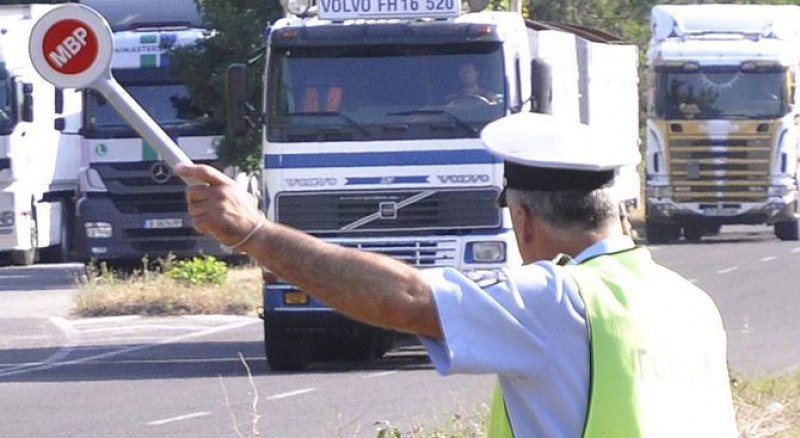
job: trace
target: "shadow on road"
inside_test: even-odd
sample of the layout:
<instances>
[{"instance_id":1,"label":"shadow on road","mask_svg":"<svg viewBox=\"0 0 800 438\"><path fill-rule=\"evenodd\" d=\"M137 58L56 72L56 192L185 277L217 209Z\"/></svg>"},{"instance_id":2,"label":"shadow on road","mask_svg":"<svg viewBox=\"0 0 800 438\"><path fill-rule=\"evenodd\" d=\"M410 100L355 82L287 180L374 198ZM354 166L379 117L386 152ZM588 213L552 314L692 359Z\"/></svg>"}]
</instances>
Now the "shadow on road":
<instances>
[{"instance_id":1,"label":"shadow on road","mask_svg":"<svg viewBox=\"0 0 800 438\"><path fill-rule=\"evenodd\" d=\"M9 291L27 291L50 290L72 289L76 287L77 281L84 273L84 264L55 264L53 265L36 265L24 267L11 266L7 266L0 268L0 292Z\"/></svg>"},{"instance_id":2,"label":"shadow on road","mask_svg":"<svg viewBox=\"0 0 800 438\"><path fill-rule=\"evenodd\" d=\"M311 364L307 371L295 373L270 371L263 353L263 342L253 341L248 342L195 342L160 345L142 344L112 345L95 345L75 347L68 350L53 348L35 348L0 350L0 382L70 382L93 381L146 380L215 377L228 377L247 376L247 368L242 361L242 356L253 375L275 375L369 371L433 369L423 347L407 347L389 352L385 357L367 362L320 362Z\"/></svg>"}]
</instances>

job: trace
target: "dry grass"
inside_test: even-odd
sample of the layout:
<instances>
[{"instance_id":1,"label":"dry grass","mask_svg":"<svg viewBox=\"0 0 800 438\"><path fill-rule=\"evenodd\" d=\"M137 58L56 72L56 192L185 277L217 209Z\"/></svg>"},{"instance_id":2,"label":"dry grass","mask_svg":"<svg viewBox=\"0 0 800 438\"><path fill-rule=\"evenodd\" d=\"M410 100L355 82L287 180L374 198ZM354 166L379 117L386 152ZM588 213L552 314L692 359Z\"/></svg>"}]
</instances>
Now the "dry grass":
<instances>
[{"instance_id":1,"label":"dry grass","mask_svg":"<svg viewBox=\"0 0 800 438\"><path fill-rule=\"evenodd\" d=\"M747 379L743 378L734 380L733 387L734 401L737 413L737 419L741 438L761 438L772 437L781 438L800 437L800 370L790 374Z\"/></svg>"},{"instance_id":2,"label":"dry grass","mask_svg":"<svg viewBox=\"0 0 800 438\"><path fill-rule=\"evenodd\" d=\"M191 287L157 272L146 270L127 275L99 270L89 274L80 282L79 291L75 298L73 310L74 316L89 317L129 315L157 316L199 314L233 314L238 315L253 314L262 301L260 268L252 267L231 268L223 285L196 285Z\"/></svg>"}]
</instances>

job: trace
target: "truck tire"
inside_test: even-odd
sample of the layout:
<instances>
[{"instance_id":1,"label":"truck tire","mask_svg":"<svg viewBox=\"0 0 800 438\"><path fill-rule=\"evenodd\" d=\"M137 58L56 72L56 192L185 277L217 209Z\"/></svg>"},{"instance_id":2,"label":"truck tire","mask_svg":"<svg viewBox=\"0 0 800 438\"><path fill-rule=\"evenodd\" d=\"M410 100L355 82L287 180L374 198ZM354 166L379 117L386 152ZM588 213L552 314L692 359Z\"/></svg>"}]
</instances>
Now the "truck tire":
<instances>
[{"instance_id":1,"label":"truck tire","mask_svg":"<svg viewBox=\"0 0 800 438\"><path fill-rule=\"evenodd\" d=\"M265 352L268 365L272 371L301 371L306 370L310 362L312 350L311 345L307 337L299 334L293 334L277 333L271 334L265 331Z\"/></svg>"},{"instance_id":2,"label":"truck tire","mask_svg":"<svg viewBox=\"0 0 800 438\"><path fill-rule=\"evenodd\" d=\"M774 233L780 240L785 241L796 241L800 240L800 221L795 220L790 222L779 222L774 224Z\"/></svg>"},{"instance_id":3,"label":"truck tire","mask_svg":"<svg viewBox=\"0 0 800 438\"><path fill-rule=\"evenodd\" d=\"M693 225L689 226L683 226L683 235L686 240L692 242L699 242L705 233L705 228L701 225Z\"/></svg>"},{"instance_id":4,"label":"truck tire","mask_svg":"<svg viewBox=\"0 0 800 438\"><path fill-rule=\"evenodd\" d=\"M28 266L32 265L37 261L38 233L38 228L35 213L30 222L30 249L26 250L15 250L10 252L10 259L13 265L20 266Z\"/></svg>"},{"instance_id":5,"label":"truck tire","mask_svg":"<svg viewBox=\"0 0 800 438\"><path fill-rule=\"evenodd\" d=\"M679 239L681 230L679 226L675 225L658 223L650 221L646 221L645 228L646 236L648 244L661 244L674 242Z\"/></svg>"}]
</instances>

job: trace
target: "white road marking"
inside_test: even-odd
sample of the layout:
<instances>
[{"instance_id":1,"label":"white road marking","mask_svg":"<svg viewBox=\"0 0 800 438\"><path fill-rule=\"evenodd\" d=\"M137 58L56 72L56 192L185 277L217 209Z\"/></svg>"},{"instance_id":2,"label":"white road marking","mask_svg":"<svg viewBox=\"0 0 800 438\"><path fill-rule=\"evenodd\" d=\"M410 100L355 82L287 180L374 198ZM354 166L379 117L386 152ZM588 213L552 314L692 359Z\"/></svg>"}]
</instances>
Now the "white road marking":
<instances>
[{"instance_id":1,"label":"white road marking","mask_svg":"<svg viewBox=\"0 0 800 438\"><path fill-rule=\"evenodd\" d=\"M136 315L125 315L123 316L104 317L94 318L87 318L69 321L73 327L92 326L90 325L110 324L117 323L127 321L137 320L141 320L143 317Z\"/></svg>"},{"instance_id":2,"label":"white road marking","mask_svg":"<svg viewBox=\"0 0 800 438\"><path fill-rule=\"evenodd\" d=\"M130 325L132 326L119 326L88 329L84 329L79 332L82 334L88 334L112 332L128 332L157 329L167 331L171 330L176 331L188 331L207 328L203 326L180 326L158 325L140 325L136 326Z\"/></svg>"},{"instance_id":3,"label":"white road marking","mask_svg":"<svg viewBox=\"0 0 800 438\"><path fill-rule=\"evenodd\" d=\"M312 392L316 390L316 388L307 388L288 392L267 397L266 400L276 400L291 397L308 393Z\"/></svg>"},{"instance_id":4,"label":"white road marking","mask_svg":"<svg viewBox=\"0 0 800 438\"><path fill-rule=\"evenodd\" d=\"M65 345L60 348L53 354L40 362L25 363L0 370L0 377L8 375L20 374L33 367L47 366L49 364L57 362L67 357L74 348L73 341L75 331L71 325L66 319L59 317L51 317L50 322L60 329L65 336L66 340Z\"/></svg>"},{"instance_id":5,"label":"white road marking","mask_svg":"<svg viewBox=\"0 0 800 438\"><path fill-rule=\"evenodd\" d=\"M773 256L768 256L761 259L762 262L767 262L772 261L777 259L777 257Z\"/></svg>"},{"instance_id":6,"label":"white road marking","mask_svg":"<svg viewBox=\"0 0 800 438\"><path fill-rule=\"evenodd\" d=\"M800 253L800 247L799 247L792 249L791 252L794 253Z\"/></svg>"},{"instance_id":7,"label":"white road marking","mask_svg":"<svg viewBox=\"0 0 800 438\"><path fill-rule=\"evenodd\" d=\"M147 423L147 425L154 426L158 426L169 423L195 418L208 416L212 414L209 412L195 412L197 413L188 414L174 417L165 419L152 421Z\"/></svg>"},{"instance_id":8,"label":"white road marking","mask_svg":"<svg viewBox=\"0 0 800 438\"><path fill-rule=\"evenodd\" d=\"M229 324L184 335L161 340L157 342L147 344L143 344L111 351L95 355L72 360L68 360L61 362L59 360L65 357L75 347L71 345L61 350L43 362L39 363L23 364L17 367L7 370L0 371L0 378L37 371L47 370L66 365L76 365L116 356L162 345L177 343L186 340L196 338L243 327L253 324L262 322L257 318L250 318L242 322ZM71 327L62 327L62 330L68 329L71 330ZM62 318L53 318L65 322Z\"/></svg>"},{"instance_id":9,"label":"white road marking","mask_svg":"<svg viewBox=\"0 0 800 438\"><path fill-rule=\"evenodd\" d=\"M688 279L689 282L693 283L697 283L699 280L700 279L693 278L692 279Z\"/></svg>"},{"instance_id":10,"label":"white road marking","mask_svg":"<svg viewBox=\"0 0 800 438\"><path fill-rule=\"evenodd\" d=\"M738 266L735 266L731 267L717 271L718 274L726 274L734 271L738 269Z\"/></svg>"},{"instance_id":11,"label":"white road marking","mask_svg":"<svg viewBox=\"0 0 800 438\"><path fill-rule=\"evenodd\" d=\"M378 372L366 375L361 378L363 378L367 379L371 378L382 377L390 375L396 374L399 372L395 370L394 371L390 371Z\"/></svg>"}]
</instances>

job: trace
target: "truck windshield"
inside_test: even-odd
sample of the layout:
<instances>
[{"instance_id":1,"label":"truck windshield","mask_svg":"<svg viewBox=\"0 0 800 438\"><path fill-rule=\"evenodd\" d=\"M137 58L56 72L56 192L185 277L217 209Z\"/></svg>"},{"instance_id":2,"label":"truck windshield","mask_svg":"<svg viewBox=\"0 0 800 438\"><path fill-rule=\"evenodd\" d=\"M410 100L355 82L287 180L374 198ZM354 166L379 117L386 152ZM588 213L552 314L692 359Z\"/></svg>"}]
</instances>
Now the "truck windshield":
<instances>
[{"instance_id":1,"label":"truck windshield","mask_svg":"<svg viewBox=\"0 0 800 438\"><path fill-rule=\"evenodd\" d=\"M656 71L656 84L653 109L658 117L675 120L682 119L771 119L782 117L790 112L785 70L777 67L764 68L745 71L733 67L725 68L705 68L688 72L678 68L663 68Z\"/></svg>"},{"instance_id":2,"label":"truck windshield","mask_svg":"<svg viewBox=\"0 0 800 438\"><path fill-rule=\"evenodd\" d=\"M164 129L177 135L213 135L223 132L219 124L214 124L209 116L198 109L192 102L187 88L181 83L169 79L155 80L148 76L131 77L131 71L114 71L115 77L126 90ZM98 135L135 135L126 122L104 98L93 90L86 94L85 114L87 130Z\"/></svg>"},{"instance_id":3,"label":"truck windshield","mask_svg":"<svg viewBox=\"0 0 800 438\"><path fill-rule=\"evenodd\" d=\"M409 139L477 137L482 127L506 113L504 70L500 43L473 44L410 46L321 47L276 48L271 55L268 69L266 137L275 142L332 141L366 141L386 139Z\"/></svg>"}]
</instances>

